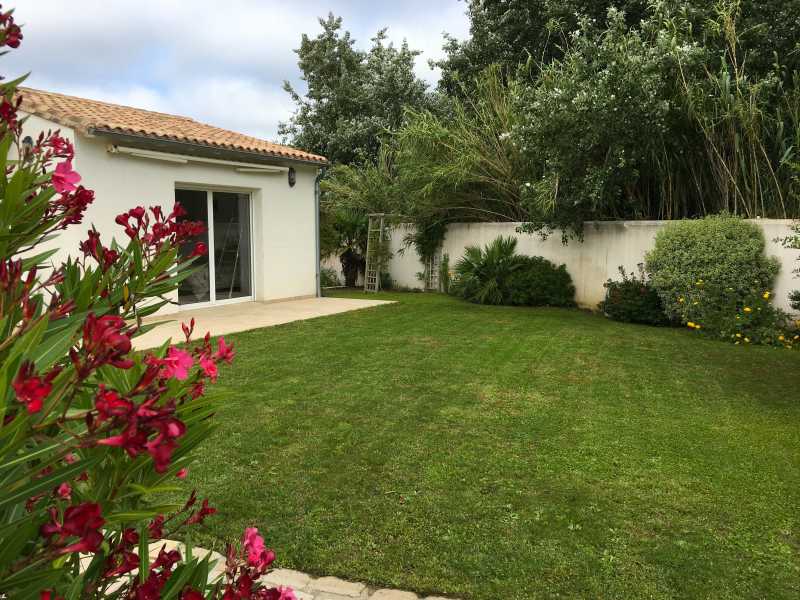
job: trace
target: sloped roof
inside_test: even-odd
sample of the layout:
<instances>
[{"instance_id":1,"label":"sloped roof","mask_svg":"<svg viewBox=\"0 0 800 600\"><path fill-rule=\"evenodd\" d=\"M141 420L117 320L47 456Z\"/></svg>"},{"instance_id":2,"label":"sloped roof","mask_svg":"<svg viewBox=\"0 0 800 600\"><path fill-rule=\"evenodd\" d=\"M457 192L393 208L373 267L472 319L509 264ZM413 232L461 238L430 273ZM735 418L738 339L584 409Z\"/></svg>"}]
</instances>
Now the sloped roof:
<instances>
[{"instance_id":1,"label":"sloped roof","mask_svg":"<svg viewBox=\"0 0 800 600\"><path fill-rule=\"evenodd\" d=\"M198 122L190 118L146 110L29 88L21 87L19 91L22 97L21 110L84 133L97 130L163 140L188 143L217 148L261 154L265 156L324 164L328 163L324 157L286 146Z\"/></svg>"}]
</instances>

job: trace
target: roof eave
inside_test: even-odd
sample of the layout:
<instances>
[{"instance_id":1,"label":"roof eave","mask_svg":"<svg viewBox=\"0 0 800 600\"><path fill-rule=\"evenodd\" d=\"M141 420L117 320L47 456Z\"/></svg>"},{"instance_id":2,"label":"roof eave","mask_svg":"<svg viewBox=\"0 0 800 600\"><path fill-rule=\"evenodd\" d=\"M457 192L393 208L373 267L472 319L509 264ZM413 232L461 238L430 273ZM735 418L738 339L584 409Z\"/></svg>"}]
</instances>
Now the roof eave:
<instances>
[{"instance_id":1,"label":"roof eave","mask_svg":"<svg viewBox=\"0 0 800 600\"><path fill-rule=\"evenodd\" d=\"M87 132L91 135L108 137L116 142L144 149L201 157L271 165L278 163L300 164L322 168L330 165L326 159L322 161L298 158L275 153L257 152L227 148L220 146L171 139L148 135L137 134L99 127L88 127Z\"/></svg>"}]
</instances>

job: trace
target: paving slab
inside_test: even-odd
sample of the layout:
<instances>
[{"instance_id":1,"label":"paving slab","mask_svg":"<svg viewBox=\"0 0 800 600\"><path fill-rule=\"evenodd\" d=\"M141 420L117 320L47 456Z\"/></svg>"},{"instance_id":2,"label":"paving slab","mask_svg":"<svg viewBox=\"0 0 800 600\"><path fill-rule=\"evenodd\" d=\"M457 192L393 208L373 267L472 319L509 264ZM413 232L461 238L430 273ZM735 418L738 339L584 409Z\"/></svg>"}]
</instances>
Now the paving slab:
<instances>
[{"instance_id":1,"label":"paving slab","mask_svg":"<svg viewBox=\"0 0 800 600\"><path fill-rule=\"evenodd\" d=\"M370 596L370 600L419 600L417 595L413 593L394 589L379 589Z\"/></svg>"},{"instance_id":2,"label":"paving slab","mask_svg":"<svg viewBox=\"0 0 800 600\"><path fill-rule=\"evenodd\" d=\"M184 338L180 324L195 318L194 337L199 339L208 331L215 336L251 330L353 311L393 303L389 301L341 298L307 298L275 302L245 302L183 311L168 315L155 315L144 320L145 324L160 323L154 329L133 339L135 349L142 350L159 346L170 338L175 342L181 342Z\"/></svg>"},{"instance_id":3,"label":"paving slab","mask_svg":"<svg viewBox=\"0 0 800 600\"><path fill-rule=\"evenodd\" d=\"M307 588L309 592L319 592L341 596L347 598L360 598L366 591L366 585L362 583L350 582L334 577L321 577L312 581Z\"/></svg>"},{"instance_id":4,"label":"paving slab","mask_svg":"<svg viewBox=\"0 0 800 600\"><path fill-rule=\"evenodd\" d=\"M262 583L272 586L285 586L290 587L294 590L305 590L312 580L312 577L302 572L288 569L276 569L260 579Z\"/></svg>"}]
</instances>

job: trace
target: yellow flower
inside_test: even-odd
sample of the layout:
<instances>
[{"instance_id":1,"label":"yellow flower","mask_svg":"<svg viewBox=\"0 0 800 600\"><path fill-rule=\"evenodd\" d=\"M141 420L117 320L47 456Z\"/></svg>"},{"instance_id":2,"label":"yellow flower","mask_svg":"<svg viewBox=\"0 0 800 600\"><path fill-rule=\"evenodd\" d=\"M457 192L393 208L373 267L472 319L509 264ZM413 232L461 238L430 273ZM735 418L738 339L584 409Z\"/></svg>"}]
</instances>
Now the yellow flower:
<instances>
[{"instance_id":1,"label":"yellow flower","mask_svg":"<svg viewBox=\"0 0 800 600\"><path fill-rule=\"evenodd\" d=\"M748 307L744 307L744 309L743 309L745 313L749 313L752 312L752 308Z\"/></svg>"},{"instance_id":2,"label":"yellow flower","mask_svg":"<svg viewBox=\"0 0 800 600\"><path fill-rule=\"evenodd\" d=\"M738 338L742 338L742 334L741 333L737 333L736 336Z\"/></svg>"},{"instance_id":3,"label":"yellow flower","mask_svg":"<svg viewBox=\"0 0 800 600\"><path fill-rule=\"evenodd\" d=\"M696 325L692 322L688 322L687 325L687 327L692 328L696 327L694 326Z\"/></svg>"},{"instance_id":4,"label":"yellow flower","mask_svg":"<svg viewBox=\"0 0 800 600\"><path fill-rule=\"evenodd\" d=\"M746 343L749 343L750 341L751 340L747 337L745 337L744 340Z\"/></svg>"},{"instance_id":5,"label":"yellow flower","mask_svg":"<svg viewBox=\"0 0 800 600\"><path fill-rule=\"evenodd\" d=\"M701 329L701 325L699 324L695 324L694 329L698 330Z\"/></svg>"},{"instance_id":6,"label":"yellow flower","mask_svg":"<svg viewBox=\"0 0 800 600\"><path fill-rule=\"evenodd\" d=\"M769 299L771 294L770 293L769 291L765 291L762 296L765 300L767 300Z\"/></svg>"},{"instance_id":7,"label":"yellow flower","mask_svg":"<svg viewBox=\"0 0 800 600\"><path fill-rule=\"evenodd\" d=\"M786 338L782 335L781 334L778 338L779 341L783 342L785 339Z\"/></svg>"},{"instance_id":8,"label":"yellow flower","mask_svg":"<svg viewBox=\"0 0 800 600\"><path fill-rule=\"evenodd\" d=\"M680 302L678 303L684 303L685 301L686 300L682 297L680 297L678 301Z\"/></svg>"},{"instance_id":9,"label":"yellow flower","mask_svg":"<svg viewBox=\"0 0 800 600\"><path fill-rule=\"evenodd\" d=\"M793 338L793 340L797 340L800 339L800 335L795 335Z\"/></svg>"}]
</instances>

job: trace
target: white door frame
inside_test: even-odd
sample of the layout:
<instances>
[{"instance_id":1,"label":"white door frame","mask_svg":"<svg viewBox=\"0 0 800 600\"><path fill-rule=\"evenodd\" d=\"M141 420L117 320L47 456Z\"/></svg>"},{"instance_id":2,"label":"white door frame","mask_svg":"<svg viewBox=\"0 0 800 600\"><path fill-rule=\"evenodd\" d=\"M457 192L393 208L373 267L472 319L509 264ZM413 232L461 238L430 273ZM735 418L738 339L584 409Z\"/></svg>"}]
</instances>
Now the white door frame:
<instances>
[{"instance_id":1,"label":"white door frame","mask_svg":"<svg viewBox=\"0 0 800 600\"><path fill-rule=\"evenodd\" d=\"M184 304L178 304L180 311L254 301L255 297L253 291L255 287L254 255L253 250L254 243L253 230L253 216L252 193L248 191L236 190L227 190L223 188L216 188L212 190L207 188L199 188L192 186L176 186L175 191L184 190L205 191L207 204L208 261L209 279L209 301ZM214 223L213 202L213 196L214 192L246 194L248 198L248 224L250 231L249 239L250 273L250 282L251 292L249 296L217 300L216 295L216 279Z\"/></svg>"}]
</instances>

